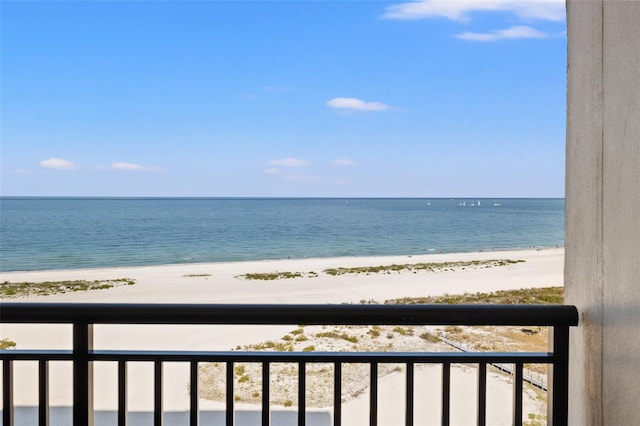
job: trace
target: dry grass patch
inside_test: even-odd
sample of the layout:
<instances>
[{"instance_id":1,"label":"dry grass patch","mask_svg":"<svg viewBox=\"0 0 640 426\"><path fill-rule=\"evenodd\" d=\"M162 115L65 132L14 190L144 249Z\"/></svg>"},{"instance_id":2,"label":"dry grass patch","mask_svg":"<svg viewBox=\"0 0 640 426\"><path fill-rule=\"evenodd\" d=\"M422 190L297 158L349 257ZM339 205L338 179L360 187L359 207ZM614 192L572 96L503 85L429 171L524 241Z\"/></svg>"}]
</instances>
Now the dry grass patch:
<instances>
[{"instance_id":1,"label":"dry grass patch","mask_svg":"<svg viewBox=\"0 0 640 426\"><path fill-rule=\"evenodd\" d=\"M20 282L14 283L7 281L0 283L0 299L16 298L32 296L45 296L71 292L107 289L120 286L134 285L136 280L129 278L119 278L117 279L95 280L94 281L80 280L58 281L32 282Z\"/></svg>"},{"instance_id":2,"label":"dry grass patch","mask_svg":"<svg viewBox=\"0 0 640 426\"><path fill-rule=\"evenodd\" d=\"M298 278L303 277L303 273L299 272L276 272L272 273L249 273L239 276L239 278L243 278L247 280L263 280L268 281L282 279L287 279Z\"/></svg>"},{"instance_id":3,"label":"dry grass patch","mask_svg":"<svg viewBox=\"0 0 640 426\"><path fill-rule=\"evenodd\" d=\"M0 339L0 350L9 349L16 347L16 343L6 338L2 339Z\"/></svg>"},{"instance_id":4,"label":"dry grass patch","mask_svg":"<svg viewBox=\"0 0 640 426\"><path fill-rule=\"evenodd\" d=\"M564 291L563 287L548 287L546 288L535 288L511 290L507 290L485 293L467 293L460 295L452 295L446 294L442 296L414 297L409 297L386 300L384 304L509 304L514 305L529 304L562 304L564 301Z\"/></svg>"},{"instance_id":5,"label":"dry grass patch","mask_svg":"<svg viewBox=\"0 0 640 426\"><path fill-rule=\"evenodd\" d=\"M496 267L526 262L523 260L497 259L491 260L461 261L454 262L399 264L371 266L366 267L334 268L330 268L323 270L326 274L334 276L348 274L366 274L389 273L405 271L413 272L424 271L428 272L447 271L451 271L470 268L475 269Z\"/></svg>"}]
</instances>

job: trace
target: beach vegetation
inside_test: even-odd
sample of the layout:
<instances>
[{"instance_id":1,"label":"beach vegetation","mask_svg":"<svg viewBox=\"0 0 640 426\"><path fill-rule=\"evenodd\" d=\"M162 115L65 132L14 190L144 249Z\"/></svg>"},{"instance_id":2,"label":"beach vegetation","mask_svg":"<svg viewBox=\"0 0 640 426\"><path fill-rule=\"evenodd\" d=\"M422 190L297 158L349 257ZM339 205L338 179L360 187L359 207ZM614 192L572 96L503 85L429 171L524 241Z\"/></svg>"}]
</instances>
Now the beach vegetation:
<instances>
[{"instance_id":1,"label":"beach vegetation","mask_svg":"<svg viewBox=\"0 0 640 426\"><path fill-rule=\"evenodd\" d=\"M543 414L528 413L528 419L523 422L523 426L542 426L547 424L547 416Z\"/></svg>"},{"instance_id":2,"label":"beach vegetation","mask_svg":"<svg viewBox=\"0 0 640 426\"><path fill-rule=\"evenodd\" d=\"M404 336L411 335L415 334L413 329L408 327L405 327L395 326L392 331Z\"/></svg>"},{"instance_id":3,"label":"beach vegetation","mask_svg":"<svg viewBox=\"0 0 640 426\"><path fill-rule=\"evenodd\" d=\"M135 285L135 280L130 278L118 278L116 279L94 280L92 281L84 280L51 281L39 282L17 282L15 283L7 281L0 283L0 299L5 298L14 298L34 296L45 296L79 291L100 290L108 289L120 286Z\"/></svg>"},{"instance_id":4,"label":"beach vegetation","mask_svg":"<svg viewBox=\"0 0 640 426\"><path fill-rule=\"evenodd\" d=\"M409 271L416 273L419 271L433 272L442 271L452 271L456 269L466 270L466 268L486 268L510 265L525 262L524 260L500 259L493 259L491 260L459 261L453 262L439 262L383 265L359 267L349 267L329 268L324 270L324 273L332 276L336 276L348 274L368 274L383 273L387 274L395 272Z\"/></svg>"},{"instance_id":5,"label":"beach vegetation","mask_svg":"<svg viewBox=\"0 0 640 426\"><path fill-rule=\"evenodd\" d=\"M437 335L430 332L423 332L419 337L431 343L437 343L441 341L441 338Z\"/></svg>"},{"instance_id":6,"label":"beach vegetation","mask_svg":"<svg viewBox=\"0 0 640 426\"><path fill-rule=\"evenodd\" d=\"M290 341L294 339L293 338L291 335L286 335L282 337L282 340L286 341Z\"/></svg>"},{"instance_id":7,"label":"beach vegetation","mask_svg":"<svg viewBox=\"0 0 640 426\"><path fill-rule=\"evenodd\" d=\"M545 288L534 288L510 290L503 290L487 293L465 293L461 295L452 295L446 294L442 296L416 297L408 297L396 299L386 300L384 304L562 304L564 301L564 287L547 287Z\"/></svg>"},{"instance_id":8,"label":"beach vegetation","mask_svg":"<svg viewBox=\"0 0 640 426\"><path fill-rule=\"evenodd\" d=\"M302 352L314 352L315 350L315 346L311 345L309 346L307 346L302 349Z\"/></svg>"},{"instance_id":9,"label":"beach vegetation","mask_svg":"<svg viewBox=\"0 0 640 426\"><path fill-rule=\"evenodd\" d=\"M245 374L246 370L246 366L242 364L241 364L234 366L234 372L236 376L242 376Z\"/></svg>"},{"instance_id":10,"label":"beach vegetation","mask_svg":"<svg viewBox=\"0 0 640 426\"><path fill-rule=\"evenodd\" d=\"M13 341L6 338L2 338L4 339L0 339L0 350L9 349L16 347L16 343Z\"/></svg>"},{"instance_id":11,"label":"beach vegetation","mask_svg":"<svg viewBox=\"0 0 640 426\"><path fill-rule=\"evenodd\" d=\"M238 380L239 383L242 383L250 381L250 376L247 374L243 374Z\"/></svg>"},{"instance_id":12,"label":"beach vegetation","mask_svg":"<svg viewBox=\"0 0 640 426\"><path fill-rule=\"evenodd\" d=\"M380 326L372 326L372 328L366 332L373 338L376 338L380 336L381 332L380 330Z\"/></svg>"},{"instance_id":13,"label":"beach vegetation","mask_svg":"<svg viewBox=\"0 0 640 426\"><path fill-rule=\"evenodd\" d=\"M526 262L520 259L515 260L509 259L492 259L490 260L458 261L452 262L437 262L423 263L383 265L359 267L349 267L327 268L322 272L328 275L335 276L350 274L363 274L367 275L380 273L385 274L399 273L403 271L408 271L415 274L421 271L431 272L448 271L497 267ZM305 272L280 272L258 273L247 273L236 277L248 280L258 280L269 281L283 279L289 279L306 277L313 278L318 277L319 273L315 271ZM189 276L204 276L207 274L194 274ZM372 303L363 299L360 303Z\"/></svg>"},{"instance_id":14,"label":"beach vegetation","mask_svg":"<svg viewBox=\"0 0 640 426\"><path fill-rule=\"evenodd\" d=\"M352 343L356 343L358 342L358 338L356 336L350 335L344 332L341 333L335 330L331 330L331 331L316 333L316 337L321 338L329 338L340 339L345 340Z\"/></svg>"},{"instance_id":15,"label":"beach vegetation","mask_svg":"<svg viewBox=\"0 0 640 426\"><path fill-rule=\"evenodd\" d=\"M303 274L300 272L276 272L272 273L249 273L239 276L248 280L264 280L268 281L282 279L289 279L303 277Z\"/></svg>"},{"instance_id":16,"label":"beach vegetation","mask_svg":"<svg viewBox=\"0 0 640 426\"><path fill-rule=\"evenodd\" d=\"M290 332L290 334L297 335L302 334L304 333L304 329L301 327L299 328L294 330Z\"/></svg>"},{"instance_id":17,"label":"beach vegetation","mask_svg":"<svg viewBox=\"0 0 640 426\"><path fill-rule=\"evenodd\" d=\"M270 340L265 342L247 346L245 349L256 350L256 351L265 350L272 350L282 352L289 352L293 351L293 345L289 342L275 342Z\"/></svg>"},{"instance_id":18,"label":"beach vegetation","mask_svg":"<svg viewBox=\"0 0 640 426\"><path fill-rule=\"evenodd\" d=\"M205 277L209 277L212 275L208 273L202 273L200 274L189 274L183 275L183 277L188 278Z\"/></svg>"},{"instance_id":19,"label":"beach vegetation","mask_svg":"<svg viewBox=\"0 0 640 426\"><path fill-rule=\"evenodd\" d=\"M289 407L293 406L293 401L289 399L285 401L284 400L283 406L285 407Z\"/></svg>"},{"instance_id":20,"label":"beach vegetation","mask_svg":"<svg viewBox=\"0 0 640 426\"><path fill-rule=\"evenodd\" d=\"M295 342L300 342L307 341L308 339L308 337L306 335L302 334L300 335L299 335L295 338Z\"/></svg>"}]
</instances>

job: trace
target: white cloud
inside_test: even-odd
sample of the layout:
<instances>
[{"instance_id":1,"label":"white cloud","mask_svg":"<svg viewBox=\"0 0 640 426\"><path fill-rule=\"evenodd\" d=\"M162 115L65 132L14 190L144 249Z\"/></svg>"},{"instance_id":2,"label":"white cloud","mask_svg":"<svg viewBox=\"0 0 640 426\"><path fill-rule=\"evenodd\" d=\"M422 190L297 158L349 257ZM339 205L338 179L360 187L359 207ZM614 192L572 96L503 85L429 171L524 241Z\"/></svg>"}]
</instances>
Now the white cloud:
<instances>
[{"instance_id":1,"label":"white cloud","mask_svg":"<svg viewBox=\"0 0 640 426\"><path fill-rule=\"evenodd\" d=\"M270 161L269 164L273 166L282 167L297 168L307 166L308 162L304 160L295 158L284 158L282 159L278 159Z\"/></svg>"},{"instance_id":2,"label":"white cloud","mask_svg":"<svg viewBox=\"0 0 640 426\"><path fill-rule=\"evenodd\" d=\"M116 162L111 164L111 168L115 170L124 171L161 171L162 169L158 167L154 167L144 166L139 164L122 162Z\"/></svg>"},{"instance_id":3,"label":"white cloud","mask_svg":"<svg viewBox=\"0 0 640 426\"><path fill-rule=\"evenodd\" d=\"M467 22L471 20L471 14L478 12L504 12L511 13L523 19L533 19L557 21L563 21L565 17L565 0L419 0L411 2L400 3L389 7L383 17L387 19L408 20L415 20L442 17L461 22Z\"/></svg>"},{"instance_id":4,"label":"white cloud","mask_svg":"<svg viewBox=\"0 0 640 426\"><path fill-rule=\"evenodd\" d=\"M56 169L61 170L72 170L76 168L75 163L67 160L56 158L51 158L41 161L39 163L42 168Z\"/></svg>"},{"instance_id":5,"label":"white cloud","mask_svg":"<svg viewBox=\"0 0 640 426\"><path fill-rule=\"evenodd\" d=\"M275 167L271 168L263 169L263 173L274 176L278 176L282 179L290 181L296 181L300 182L317 180L320 179L316 176L302 173L301 169L294 168L284 169L285 170Z\"/></svg>"},{"instance_id":6,"label":"white cloud","mask_svg":"<svg viewBox=\"0 0 640 426\"><path fill-rule=\"evenodd\" d=\"M345 167L352 166L356 165L356 163L348 159L344 158L340 159L338 159L332 162L332 165L336 166Z\"/></svg>"},{"instance_id":7,"label":"white cloud","mask_svg":"<svg viewBox=\"0 0 640 426\"><path fill-rule=\"evenodd\" d=\"M354 98L348 98L341 97L337 98L334 98L326 102L327 106L334 108L343 109L357 110L364 111L379 111L386 110L390 107L384 103L378 102L368 102L360 99Z\"/></svg>"},{"instance_id":8,"label":"white cloud","mask_svg":"<svg viewBox=\"0 0 640 426\"><path fill-rule=\"evenodd\" d=\"M264 173L266 174L273 175L277 175L281 173L280 169L273 167L275 168L269 168L264 170Z\"/></svg>"},{"instance_id":9,"label":"white cloud","mask_svg":"<svg viewBox=\"0 0 640 426\"><path fill-rule=\"evenodd\" d=\"M537 38L546 38L547 34L527 26L516 26L502 30L498 30L487 33L467 32L456 35L455 37L463 40L487 42L508 39Z\"/></svg>"}]
</instances>

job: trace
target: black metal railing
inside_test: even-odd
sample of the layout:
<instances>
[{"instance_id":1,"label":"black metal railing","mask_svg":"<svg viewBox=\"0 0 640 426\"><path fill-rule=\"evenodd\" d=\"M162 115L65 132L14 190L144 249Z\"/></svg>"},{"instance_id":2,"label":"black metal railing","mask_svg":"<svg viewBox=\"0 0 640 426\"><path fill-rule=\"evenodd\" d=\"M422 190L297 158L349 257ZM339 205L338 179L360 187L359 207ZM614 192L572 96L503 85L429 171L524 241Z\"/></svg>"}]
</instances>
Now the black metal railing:
<instances>
[{"instance_id":1,"label":"black metal railing","mask_svg":"<svg viewBox=\"0 0 640 426\"><path fill-rule=\"evenodd\" d=\"M549 422L555 426L568 424L568 373L569 327L578 324L577 309L571 306L473 305L186 305L164 304L57 304L1 303L0 308L0 323L64 323L73 325L73 350L0 350L3 372L3 426L13 426L13 362L25 360L37 361L39 366L39 425L48 426L49 419L48 394L48 362L53 361L71 361L73 365L73 426L93 425L93 390L92 363L99 361L118 362L118 425L123 426L127 424L127 362L149 361L154 363L154 425L162 425L162 398L163 362L182 362L190 364L190 426L198 426L198 365L202 362L226 362L226 425L234 426L233 365L238 362L256 362L262 364L262 426L270 425L269 404L270 363L285 362L298 363L298 425L305 426L305 404L306 364L315 362L334 363L334 392L333 425L341 425L341 392L342 363L365 363L371 366L369 425L378 425L377 371L379 363L398 363L406 365L405 425L414 425L414 366L418 364L442 364L442 425L448 425L450 420L450 373L452 364L478 364L477 425L486 425L487 365L498 363L514 364L513 425L522 425L523 383L523 364L551 364L548 401ZM434 325L545 326L552 327L549 352L374 352L252 352L234 351L220 352L93 350L93 328L94 324L148 324L361 325Z\"/></svg>"}]
</instances>

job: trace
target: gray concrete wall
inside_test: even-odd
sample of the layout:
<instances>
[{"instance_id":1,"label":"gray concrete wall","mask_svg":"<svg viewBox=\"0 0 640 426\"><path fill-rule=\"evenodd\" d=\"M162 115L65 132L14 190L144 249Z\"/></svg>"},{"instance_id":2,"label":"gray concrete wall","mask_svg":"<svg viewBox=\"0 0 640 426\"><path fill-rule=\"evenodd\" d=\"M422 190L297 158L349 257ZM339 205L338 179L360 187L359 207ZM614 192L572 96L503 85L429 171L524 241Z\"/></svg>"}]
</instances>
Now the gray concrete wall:
<instances>
[{"instance_id":1,"label":"gray concrete wall","mask_svg":"<svg viewBox=\"0 0 640 426\"><path fill-rule=\"evenodd\" d=\"M568 54L566 220L566 250L565 273L566 302L577 306L581 313L581 325L571 333L570 425L640 425L640 269L640 0L567 0L569 49Z\"/></svg>"}]
</instances>

